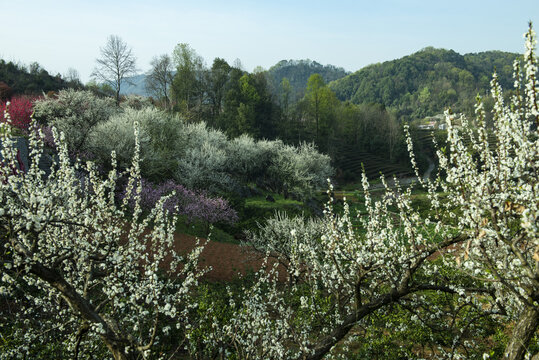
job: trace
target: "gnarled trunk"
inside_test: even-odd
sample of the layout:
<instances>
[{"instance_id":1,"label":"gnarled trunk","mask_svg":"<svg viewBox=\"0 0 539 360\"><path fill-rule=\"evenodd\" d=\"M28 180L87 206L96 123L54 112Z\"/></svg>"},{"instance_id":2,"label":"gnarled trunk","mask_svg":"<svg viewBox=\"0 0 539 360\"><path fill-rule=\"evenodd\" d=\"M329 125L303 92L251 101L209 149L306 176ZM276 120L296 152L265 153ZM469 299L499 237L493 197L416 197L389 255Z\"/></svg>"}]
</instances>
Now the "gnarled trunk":
<instances>
[{"instance_id":1,"label":"gnarled trunk","mask_svg":"<svg viewBox=\"0 0 539 360\"><path fill-rule=\"evenodd\" d=\"M102 338L115 360L135 360L139 358L137 352L130 348L130 351L126 351L126 347L123 345L115 341L111 341L105 337Z\"/></svg>"},{"instance_id":2,"label":"gnarled trunk","mask_svg":"<svg viewBox=\"0 0 539 360\"><path fill-rule=\"evenodd\" d=\"M539 307L528 306L524 311L514 328L509 342L504 353L504 359L509 360L520 360L524 358L528 344L536 332L539 326Z\"/></svg>"}]
</instances>

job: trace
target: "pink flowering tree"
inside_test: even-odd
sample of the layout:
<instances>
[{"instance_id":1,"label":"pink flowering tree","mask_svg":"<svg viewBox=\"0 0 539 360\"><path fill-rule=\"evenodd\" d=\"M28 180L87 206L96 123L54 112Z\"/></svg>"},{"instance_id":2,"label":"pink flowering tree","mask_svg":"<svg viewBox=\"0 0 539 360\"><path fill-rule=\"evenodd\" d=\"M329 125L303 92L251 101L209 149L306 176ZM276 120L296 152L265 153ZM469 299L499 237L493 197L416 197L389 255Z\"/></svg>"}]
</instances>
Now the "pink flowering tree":
<instances>
[{"instance_id":1,"label":"pink flowering tree","mask_svg":"<svg viewBox=\"0 0 539 360\"><path fill-rule=\"evenodd\" d=\"M190 299L190 289L196 286L201 271L196 269L200 246L184 256L175 252L173 232L178 215L170 216L163 208L164 198L144 217L140 203L140 181L138 135L132 165L128 170L128 191L134 193L134 208L130 209L126 198L119 206L114 195L118 173L115 168L116 156L112 155L113 168L105 178L101 177L92 163L73 162L69 157L63 135L54 134L58 145L58 160L47 177L37 164L43 150L42 133L31 131L29 140L31 164L25 173L12 174L17 162L16 153L11 140L11 127L2 122L2 154L4 165L0 170L0 293L2 297L0 358L90 358L111 356L115 359L138 359L150 357L165 338L189 325L186 315L195 304Z\"/></svg>"},{"instance_id":2,"label":"pink flowering tree","mask_svg":"<svg viewBox=\"0 0 539 360\"><path fill-rule=\"evenodd\" d=\"M31 117L33 113L33 104L32 100L26 97L21 96L17 96L12 98L10 102L0 102L0 114L4 114L7 109L9 104L9 112L11 119L11 125L21 130L25 131L29 128L31 121Z\"/></svg>"}]
</instances>

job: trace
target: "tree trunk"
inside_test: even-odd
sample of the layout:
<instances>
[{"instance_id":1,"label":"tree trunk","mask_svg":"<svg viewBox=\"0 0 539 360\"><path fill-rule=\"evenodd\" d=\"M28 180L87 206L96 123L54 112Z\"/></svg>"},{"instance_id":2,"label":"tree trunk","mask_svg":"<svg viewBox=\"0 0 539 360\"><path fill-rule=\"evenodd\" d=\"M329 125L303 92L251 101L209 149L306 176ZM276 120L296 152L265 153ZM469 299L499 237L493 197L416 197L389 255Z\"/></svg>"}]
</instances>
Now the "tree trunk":
<instances>
[{"instance_id":1,"label":"tree trunk","mask_svg":"<svg viewBox=\"0 0 539 360\"><path fill-rule=\"evenodd\" d=\"M504 359L509 360L519 360L524 359L528 344L536 332L539 326L539 307L528 306L524 311L514 328L509 342L505 350Z\"/></svg>"},{"instance_id":2,"label":"tree trunk","mask_svg":"<svg viewBox=\"0 0 539 360\"><path fill-rule=\"evenodd\" d=\"M115 360L136 360L140 358L137 350L132 347L127 351L126 350L127 342L118 341L110 338L103 334L102 338L107 347Z\"/></svg>"},{"instance_id":3,"label":"tree trunk","mask_svg":"<svg viewBox=\"0 0 539 360\"><path fill-rule=\"evenodd\" d=\"M89 323L97 323L102 325L105 332L101 337L103 341L113 356L115 360L134 360L138 359L138 353L137 349L131 348L126 352L126 348L129 344L128 340L122 336L118 336L111 327L95 309L92 304L79 294L74 287L63 278L56 270L48 268L39 263L34 263L31 268L32 273L48 283L62 294L63 299L67 301L70 307L74 312L78 316Z\"/></svg>"}]
</instances>

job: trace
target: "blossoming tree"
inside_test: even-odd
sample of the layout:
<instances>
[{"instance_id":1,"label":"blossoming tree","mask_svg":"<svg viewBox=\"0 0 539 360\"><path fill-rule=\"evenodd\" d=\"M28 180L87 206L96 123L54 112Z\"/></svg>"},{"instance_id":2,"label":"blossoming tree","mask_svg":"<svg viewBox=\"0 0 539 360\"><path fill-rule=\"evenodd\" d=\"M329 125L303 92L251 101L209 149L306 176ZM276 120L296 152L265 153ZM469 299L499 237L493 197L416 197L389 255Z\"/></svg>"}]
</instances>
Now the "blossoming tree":
<instances>
[{"instance_id":1,"label":"blossoming tree","mask_svg":"<svg viewBox=\"0 0 539 360\"><path fill-rule=\"evenodd\" d=\"M456 315L461 319L473 314L466 326L457 330L451 342L438 345L435 355L462 359L474 342L460 340L475 331L474 314L505 319L509 336L503 358L522 359L526 356L539 357L532 340L538 336L539 320L539 112L535 35L531 27L526 35L526 50L523 65L515 62L515 86L508 106L494 75L492 84L494 127L488 128L480 101L475 122L460 118L461 127L454 126L455 116L447 112L448 134L446 146L438 148L439 172L435 180L417 179L428 195L430 210L426 215L413 206L411 188L388 188L379 200L371 195L367 178L363 177L364 211L354 221L345 203L343 215L336 215L329 204L322 221L304 222L281 217L250 238L255 246L275 258L259 271L253 285L229 296L227 318L222 318L214 305L205 307L198 324L208 324L206 332L195 340L187 313L197 304L190 299L190 287L196 284L199 273L195 269L200 247L183 260L171 250L174 221L166 217L162 199L146 219L141 216L138 160L135 154L127 193L135 191L136 204L132 216L127 210L129 196L119 208L115 203L114 192L117 174L113 169L106 180L101 180L92 165L71 164L65 146L60 146L58 164L47 179L34 161L26 173L17 170L16 150L9 143L10 128L5 125L0 174L0 245L1 291L8 300L0 311L12 308L14 326L7 341L14 343L0 357L11 358L47 343L52 332L64 334L74 357L90 357L105 346L117 360L147 356L157 343L175 328L185 328L187 346L197 358L226 358L233 353L240 359L321 359L358 327L368 327L371 316L397 305L410 309L429 307L429 318L440 323L446 319L448 309L431 302L428 294L449 293L464 311ZM38 135L31 138L31 158L39 159L42 145ZM408 145L416 168L411 140ZM410 321L426 321L415 315ZM285 269L287 277L278 275Z\"/></svg>"},{"instance_id":2,"label":"blossoming tree","mask_svg":"<svg viewBox=\"0 0 539 360\"><path fill-rule=\"evenodd\" d=\"M469 122L462 116L460 128L454 125L455 115L446 112L448 128L447 146L438 149L439 173L435 180L422 180L418 173L410 139L409 148L420 185L427 191L430 209L426 218L413 206L411 189L386 189L386 194L377 201L371 196L367 179L363 178L365 214L357 219L361 231L356 230L346 205L344 215L338 216L328 206L321 237L319 224L306 232L307 223L298 225L296 220L282 219L271 222L257 235L250 235L253 244L284 264L289 278L297 280L278 286L276 273L260 272L258 284L244 291L250 296L240 303L235 302L236 314L229 323L219 328L219 338L228 340L231 347L240 348L245 357L321 359L355 327L368 327L368 317L396 303L410 308L430 307L430 316L442 324L447 318L443 309L427 301L429 292L453 294L460 308L466 307L480 315L506 319L511 331L504 355L505 359L523 359L525 355L539 357L530 352L539 327L539 240L538 236L539 204L539 123L537 69L534 34L531 25L526 37L523 71L519 62L515 61L515 86L510 104L506 105L495 74L492 83L494 128L487 127L482 106L478 101L476 122ZM473 326L472 321L464 328L458 329L451 345L441 345L435 352L453 358L462 357L471 342L460 341Z\"/></svg>"},{"instance_id":3,"label":"blossoming tree","mask_svg":"<svg viewBox=\"0 0 539 360\"><path fill-rule=\"evenodd\" d=\"M508 359L522 359L526 353L531 339L536 336L539 325L539 240L538 231L539 209L539 105L537 96L539 91L535 33L530 24L526 37L523 72L519 62L515 60L514 69L515 82L510 104L505 104L503 94L495 74L492 83L492 95L495 101L493 112L494 124L493 131L495 142L489 141L484 111L480 102L477 107L477 131L473 132L465 118L462 124L463 131L459 131L452 123L452 117L448 115L448 154L438 150L440 168L446 172L445 180L435 183L450 195L445 203L439 202L439 193L431 192L436 209L455 207L461 210L453 225L453 229L466 230L467 235L461 267L463 271L491 285L495 291L494 299L510 320L515 322L504 356Z\"/></svg>"},{"instance_id":4,"label":"blossoming tree","mask_svg":"<svg viewBox=\"0 0 539 360\"><path fill-rule=\"evenodd\" d=\"M167 216L161 202L144 218L140 206L140 179L138 163L138 142L129 175L128 192L134 192L135 205L133 211L128 210L127 198L120 206L115 201L116 180L121 175L113 168L103 180L91 162L84 165L70 160L63 135L59 136L58 158L48 177L37 164L43 153L42 133L30 131L30 149L31 167L25 172L17 171L16 151L10 138L9 113L5 112L6 121L2 123L2 165L0 169L0 290L5 301L1 309L3 346L0 358L11 358L48 355L54 358L96 358L108 350L115 359L146 358L158 342L173 329L180 329L188 322L185 315L192 305L189 289L195 285L201 273L196 267L201 246L183 257L174 251L173 234L176 218Z\"/></svg>"}]
</instances>

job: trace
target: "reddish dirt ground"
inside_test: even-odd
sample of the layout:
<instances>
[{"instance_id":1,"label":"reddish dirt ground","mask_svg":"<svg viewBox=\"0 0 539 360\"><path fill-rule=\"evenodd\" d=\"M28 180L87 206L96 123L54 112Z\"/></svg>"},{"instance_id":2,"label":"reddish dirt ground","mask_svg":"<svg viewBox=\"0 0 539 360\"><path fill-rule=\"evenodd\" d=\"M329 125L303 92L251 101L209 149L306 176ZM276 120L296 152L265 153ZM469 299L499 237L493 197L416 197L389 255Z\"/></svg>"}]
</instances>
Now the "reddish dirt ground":
<instances>
[{"instance_id":1,"label":"reddish dirt ground","mask_svg":"<svg viewBox=\"0 0 539 360\"><path fill-rule=\"evenodd\" d=\"M204 275L204 279L212 281L229 281L237 277L241 274L244 275L251 270L255 271L261 268L262 260L260 255L236 244L209 241L205 246L200 257L199 264L203 267L211 266L212 270ZM183 254L194 248L196 241L195 237L183 234L175 234L175 245L176 251ZM206 239L200 239L200 243L204 243Z\"/></svg>"}]
</instances>

